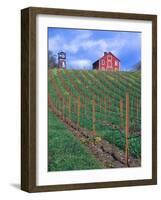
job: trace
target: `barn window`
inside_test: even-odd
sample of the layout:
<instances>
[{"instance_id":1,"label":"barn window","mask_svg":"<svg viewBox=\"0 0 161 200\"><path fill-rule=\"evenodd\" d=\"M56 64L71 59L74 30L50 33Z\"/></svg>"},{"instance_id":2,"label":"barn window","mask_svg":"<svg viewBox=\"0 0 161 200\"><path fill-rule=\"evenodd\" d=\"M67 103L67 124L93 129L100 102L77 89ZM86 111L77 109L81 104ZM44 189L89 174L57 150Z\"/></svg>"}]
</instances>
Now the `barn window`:
<instances>
[{"instance_id":1,"label":"barn window","mask_svg":"<svg viewBox=\"0 0 161 200\"><path fill-rule=\"evenodd\" d=\"M108 60L111 60L112 58L112 56L110 54L108 57Z\"/></svg>"},{"instance_id":2,"label":"barn window","mask_svg":"<svg viewBox=\"0 0 161 200\"><path fill-rule=\"evenodd\" d=\"M117 66L118 65L118 61L115 61L115 66Z\"/></svg>"},{"instance_id":3,"label":"barn window","mask_svg":"<svg viewBox=\"0 0 161 200\"><path fill-rule=\"evenodd\" d=\"M105 64L105 62L106 61L102 60L102 64Z\"/></svg>"}]
</instances>

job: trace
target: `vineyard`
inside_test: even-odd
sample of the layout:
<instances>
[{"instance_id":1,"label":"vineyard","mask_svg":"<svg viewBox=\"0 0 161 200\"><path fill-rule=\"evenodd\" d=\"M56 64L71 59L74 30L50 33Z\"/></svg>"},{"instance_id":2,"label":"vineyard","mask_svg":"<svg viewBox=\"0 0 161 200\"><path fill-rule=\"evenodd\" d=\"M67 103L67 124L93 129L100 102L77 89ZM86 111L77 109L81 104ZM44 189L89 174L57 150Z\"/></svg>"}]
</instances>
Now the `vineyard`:
<instances>
[{"instance_id":1,"label":"vineyard","mask_svg":"<svg viewBox=\"0 0 161 200\"><path fill-rule=\"evenodd\" d=\"M110 168L125 167L137 167L141 165L141 75L140 71L134 72L119 72L89 71L81 70L83 71L71 70L49 69L48 74L48 100L50 115L63 125L68 132L69 138L71 134L72 136L71 140L68 139L63 141L66 147L66 151L73 148L70 143L74 140L79 143L79 149L75 150L75 154L82 151L82 160L84 160L84 164L77 166L64 167L65 170L72 169ZM49 141L49 170L51 171L55 168L52 167L54 162L57 163L58 161L54 161L54 144L52 145ZM50 119L49 137L54 137L54 135L50 133L54 127ZM63 159L61 159L62 151L59 156L59 163L63 163ZM88 158L88 167L85 163L85 157ZM57 148L59 148L59 140L54 139L57 143ZM54 170L63 170L63 168L59 167ZM93 164L90 164L90 159ZM62 133L62 137L65 137Z\"/></svg>"}]
</instances>

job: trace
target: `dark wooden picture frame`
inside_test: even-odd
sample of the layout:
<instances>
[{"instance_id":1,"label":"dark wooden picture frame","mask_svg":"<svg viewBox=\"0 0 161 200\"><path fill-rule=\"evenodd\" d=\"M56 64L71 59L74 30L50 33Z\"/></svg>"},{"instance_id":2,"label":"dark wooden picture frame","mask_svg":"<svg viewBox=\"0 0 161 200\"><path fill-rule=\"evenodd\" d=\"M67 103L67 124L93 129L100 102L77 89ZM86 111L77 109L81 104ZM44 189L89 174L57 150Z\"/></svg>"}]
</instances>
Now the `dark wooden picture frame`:
<instances>
[{"instance_id":1,"label":"dark wooden picture frame","mask_svg":"<svg viewBox=\"0 0 161 200\"><path fill-rule=\"evenodd\" d=\"M21 189L28 192L43 192L48 191L69 190L97 188L116 187L128 186L147 185L152 185L157 184L157 16L153 15L121 13L104 12L90 11L74 10L70 10L47 8L37 8L32 7L21 10L21 14ZM36 185L36 66L36 18L37 14L50 15L75 16L84 17L121 19L136 20L144 20L152 22L152 179L123 181L101 182L94 183L72 184L57 185L39 186Z\"/></svg>"}]
</instances>

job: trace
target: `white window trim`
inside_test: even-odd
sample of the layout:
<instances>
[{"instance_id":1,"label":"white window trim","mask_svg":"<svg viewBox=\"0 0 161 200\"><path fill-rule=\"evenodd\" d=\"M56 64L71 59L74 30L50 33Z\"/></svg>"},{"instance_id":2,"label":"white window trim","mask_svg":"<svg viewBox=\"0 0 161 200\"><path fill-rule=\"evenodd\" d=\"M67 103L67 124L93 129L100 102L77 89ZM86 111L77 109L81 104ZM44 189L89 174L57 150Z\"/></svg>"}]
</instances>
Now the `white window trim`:
<instances>
[{"instance_id":1,"label":"white window trim","mask_svg":"<svg viewBox=\"0 0 161 200\"><path fill-rule=\"evenodd\" d=\"M119 65L118 64L118 62L119 61L115 60L115 66Z\"/></svg>"},{"instance_id":2,"label":"white window trim","mask_svg":"<svg viewBox=\"0 0 161 200\"><path fill-rule=\"evenodd\" d=\"M101 64L105 64L105 60L103 60L105 59L101 60Z\"/></svg>"}]
</instances>

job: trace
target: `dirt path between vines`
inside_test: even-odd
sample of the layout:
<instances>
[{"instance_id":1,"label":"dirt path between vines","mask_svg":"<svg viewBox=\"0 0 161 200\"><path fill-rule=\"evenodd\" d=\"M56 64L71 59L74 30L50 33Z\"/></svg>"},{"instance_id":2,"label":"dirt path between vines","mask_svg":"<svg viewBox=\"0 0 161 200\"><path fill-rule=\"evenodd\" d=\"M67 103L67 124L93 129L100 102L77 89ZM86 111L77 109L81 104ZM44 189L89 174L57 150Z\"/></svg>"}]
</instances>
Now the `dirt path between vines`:
<instances>
[{"instance_id":1,"label":"dirt path between vines","mask_svg":"<svg viewBox=\"0 0 161 200\"><path fill-rule=\"evenodd\" d=\"M77 127L74 123L71 122L71 120L65 119L63 117L61 113L61 112L58 111L54 105L50 96L49 94L48 99L48 104L51 111L62 121L75 137L79 139L89 150L96 158L96 159L100 161L105 168L113 168L132 167L140 167L141 165L141 160L139 159L134 158L131 156L129 156L128 162L128 166L126 166L125 157L125 153L117 147L114 145L109 143L108 141L96 136L92 131L87 131L86 129Z\"/></svg>"}]
</instances>

